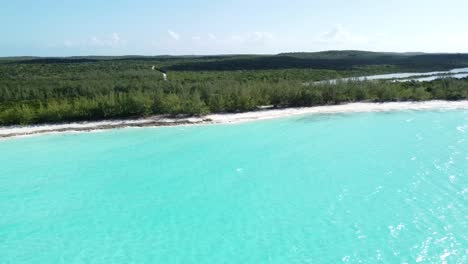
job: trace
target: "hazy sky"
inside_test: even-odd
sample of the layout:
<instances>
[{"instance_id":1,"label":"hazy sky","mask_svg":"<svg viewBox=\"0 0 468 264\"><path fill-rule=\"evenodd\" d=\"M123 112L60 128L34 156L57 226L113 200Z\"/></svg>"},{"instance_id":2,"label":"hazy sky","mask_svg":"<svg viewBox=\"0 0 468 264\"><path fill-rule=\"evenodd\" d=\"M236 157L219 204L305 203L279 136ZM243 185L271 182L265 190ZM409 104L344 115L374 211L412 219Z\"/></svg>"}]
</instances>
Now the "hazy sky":
<instances>
[{"instance_id":1,"label":"hazy sky","mask_svg":"<svg viewBox=\"0 0 468 264\"><path fill-rule=\"evenodd\" d=\"M468 52L468 0L319 0L203 0L199 1L179 0L61 0L0 0L0 56L13 56L32 55L47 56L139 54L143 55L180 54L273 53L297 51L315 51L335 49L352 49L386 51L463 52Z\"/></svg>"}]
</instances>

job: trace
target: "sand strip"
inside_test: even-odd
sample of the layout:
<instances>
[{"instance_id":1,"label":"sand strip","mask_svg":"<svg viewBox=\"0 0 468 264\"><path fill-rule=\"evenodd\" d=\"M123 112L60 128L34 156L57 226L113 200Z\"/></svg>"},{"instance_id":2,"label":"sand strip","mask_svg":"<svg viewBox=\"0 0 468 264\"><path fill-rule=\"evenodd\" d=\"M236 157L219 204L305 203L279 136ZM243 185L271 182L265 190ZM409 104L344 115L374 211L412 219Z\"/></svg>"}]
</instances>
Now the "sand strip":
<instances>
[{"instance_id":1,"label":"sand strip","mask_svg":"<svg viewBox=\"0 0 468 264\"><path fill-rule=\"evenodd\" d=\"M436 101L414 102L363 103L353 103L337 105L310 107L276 109L230 114L212 114L200 117L178 118L169 118L162 116L154 116L145 118L130 120L117 120L90 122L83 122L59 124L48 124L32 126L18 126L0 127L0 138L7 138L49 133L78 132L86 132L129 127L145 127L168 126L185 125L208 124L226 124L268 119L307 114L320 114L343 113L386 111L408 110L455 109L468 109L468 100L462 101Z\"/></svg>"}]
</instances>

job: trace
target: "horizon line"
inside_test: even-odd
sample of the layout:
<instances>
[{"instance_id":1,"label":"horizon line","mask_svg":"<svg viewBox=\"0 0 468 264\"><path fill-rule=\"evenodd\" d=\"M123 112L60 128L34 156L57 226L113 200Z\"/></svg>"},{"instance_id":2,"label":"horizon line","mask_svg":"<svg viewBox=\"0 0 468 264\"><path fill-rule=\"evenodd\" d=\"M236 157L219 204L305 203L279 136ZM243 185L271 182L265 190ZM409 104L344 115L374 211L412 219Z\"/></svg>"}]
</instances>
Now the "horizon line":
<instances>
[{"instance_id":1,"label":"horizon line","mask_svg":"<svg viewBox=\"0 0 468 264\"><path fill-rule=\"evenodd\" d=\"M1 59L10 58L62 58L85 57L197 57L220 56L274 56L286 54L291 54L302 53L306 54L311 53L338 52L359 52L382 53L405 54L468 54L464 52L433 52L411 51L404 51L400 52L396 51L381 51L365 50L345 49L341 50L335 49L330 50L312 51L290 51L275 53L230 53L208 54L181 54L177 55L173 54L133 54L111 55L98 55L94 54L82 55L55 56L53 55L49 56L31 55L22 55L4 56L0 56Z\"/></svg>"}]
</instances>

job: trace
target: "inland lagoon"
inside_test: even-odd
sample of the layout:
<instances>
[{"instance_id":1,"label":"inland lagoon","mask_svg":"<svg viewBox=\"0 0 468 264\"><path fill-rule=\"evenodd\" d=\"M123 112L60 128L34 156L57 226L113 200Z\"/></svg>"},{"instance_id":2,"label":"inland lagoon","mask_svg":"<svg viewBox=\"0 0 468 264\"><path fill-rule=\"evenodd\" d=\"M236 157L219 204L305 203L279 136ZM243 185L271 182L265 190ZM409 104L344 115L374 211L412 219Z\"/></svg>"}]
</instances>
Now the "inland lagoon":
<instances>
[{"instance_id":1,"label":"inland lagoon","mask_svg":"<svg viewBox=\"0 0 468 264\"><path fill-rule=\"evenodd\" d=\"M0 263L400 263L431 262L466 263L468 243L467 231L468 165L468 111L463 109L325 114L309 114L235 124L116 129L92 133L66 133L0 140Z\"/></svg>"}]
</instances>

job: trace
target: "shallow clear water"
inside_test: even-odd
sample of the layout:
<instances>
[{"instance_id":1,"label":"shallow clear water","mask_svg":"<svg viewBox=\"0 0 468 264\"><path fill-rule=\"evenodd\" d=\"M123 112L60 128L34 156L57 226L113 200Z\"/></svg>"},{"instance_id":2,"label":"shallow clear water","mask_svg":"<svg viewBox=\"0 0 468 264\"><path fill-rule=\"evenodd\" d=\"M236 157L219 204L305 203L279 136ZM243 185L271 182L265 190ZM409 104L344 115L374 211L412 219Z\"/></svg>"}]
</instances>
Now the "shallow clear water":
<instances>
[{"instance_id":1,"label":"shallow clear water","mask_svg":"<svg viewBox=\"0 0 468 264\"><path fill-rule=\"evenodd\" d=\"M468 77L468 68L457 68L452 70L444 71L439 71L416 73L401 73L383 74L355 77L318 81L314 84L320 84L329 83L334 84L340 81L355 81L378 80L392 80L400 82L417 81L423 82L424 81L432 81L437 79L446 78L451 78L460 79Z\"/></svg>"},{"instance_id":2,"label":"shallow clear water","mask_svg":"<svg viewBox=\"0 0 468 264\"><path fill-rule=\"evenodd\" d=\"M395 81L402 82L417 81L422 82L431 81L444 78L452 78L459 79L466 78L468 77L468 73L456 73L458 74L440 75L436 75L425 77L420 77L408 79L399 79Z\"/></svg>"},{"instance_id":3,"label":"shallow clear water","mask_svg":"<svg viewBox=\"0 0 468 264\"><path fill-rule=\"evenodd\" d=\"M240 124L112 130L98 133L48 135L0 141L0 263L342 263L468 263L468 112L463 110L437 111L312 115Z\"/></svg>"}]
</instances>

